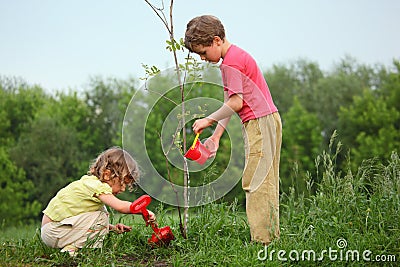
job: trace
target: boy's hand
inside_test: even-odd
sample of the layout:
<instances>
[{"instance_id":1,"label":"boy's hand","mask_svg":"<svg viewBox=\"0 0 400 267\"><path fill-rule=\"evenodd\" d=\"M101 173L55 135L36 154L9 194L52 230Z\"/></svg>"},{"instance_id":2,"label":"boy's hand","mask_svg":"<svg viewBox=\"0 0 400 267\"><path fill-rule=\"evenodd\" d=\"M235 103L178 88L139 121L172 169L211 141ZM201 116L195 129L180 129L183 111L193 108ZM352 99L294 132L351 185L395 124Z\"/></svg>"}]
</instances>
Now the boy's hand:
<instances>
[{"instance_id":1,"label":"boy's hand","mask_svg":"<svg viewBox=\"0 0 400 267\"><path fill-rule=\"evenodd\" d=\"M211 137L210 137L205 140L204 144L206 147L210 152L209 158L215 157L217 151L219 147L219 139L215 139Z\"/></svg>"},{"instance_id":2,"label":"boy's hand","mask_svg":"<svg viewBox=\"0 0 400 267\"><path fill-rule=\"evenodd\" d=\"M201 133L203 129L208 127L212 125L214 121L212 119L205 117L207 118L204 118L196 120L192 126L193 131L195 134L200 133Z\"/></svg>"}]
</instances>

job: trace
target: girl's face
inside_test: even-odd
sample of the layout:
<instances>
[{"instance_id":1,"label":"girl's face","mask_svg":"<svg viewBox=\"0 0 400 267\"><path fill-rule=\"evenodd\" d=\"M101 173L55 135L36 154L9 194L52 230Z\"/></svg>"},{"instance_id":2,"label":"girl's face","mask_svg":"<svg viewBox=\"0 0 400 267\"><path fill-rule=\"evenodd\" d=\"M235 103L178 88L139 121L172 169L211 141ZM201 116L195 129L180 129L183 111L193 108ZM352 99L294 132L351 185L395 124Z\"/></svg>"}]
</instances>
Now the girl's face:
<instances>
[{"instance_id":1,"label":"girl's face","mask_svg":"<svg viewBox=\"0 0 400 267\"><path fill-rule=\"evenodd\" d=\"M113 196L114 195L116 195L125 191L127 184L131 183L132 181L133 180L129 177L125 177L122 179L119 177L115 177L111 178L111 175L109 170L106 170L104 173L105 177L105 181L112 189Z\"/></svg>"},{"instance_id":2,"label":"girl's face","mask_svg":"<svg viewBox=\"0 0 400 267\"><path fill-rule=\"evenodd\" d=\"M108 184L111 186L113 195L116 195L125 191L126 187L126 185L123 181L123 184L118 177L115 177L115 178L109 181Z\"/></svg>"}]
</instances>

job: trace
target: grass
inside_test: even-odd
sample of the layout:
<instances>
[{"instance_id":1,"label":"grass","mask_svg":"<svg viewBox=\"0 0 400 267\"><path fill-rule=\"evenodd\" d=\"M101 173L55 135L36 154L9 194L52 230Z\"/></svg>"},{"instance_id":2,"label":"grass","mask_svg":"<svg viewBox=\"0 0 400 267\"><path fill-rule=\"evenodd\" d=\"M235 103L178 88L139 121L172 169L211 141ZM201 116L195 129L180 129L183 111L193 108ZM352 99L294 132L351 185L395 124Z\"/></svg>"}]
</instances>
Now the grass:
<instances>
[{"instance_id":1,"label":"grass","mask_svg":"<svg viewBox=\"0 0 400 267\"><path fill-rule=\"evenodd\" d=\"M316 193L299 196L292 187L290 193L281 195L281 238L267 247L257 244L251 243L245 214L236 203L211 204L200 207L191 214L188 239L183 239L180 234L176 215L169 209L160 208L157 212L160 226L171 225L176 238L167 248L151 248L147 243L147 239L152 233L150 227L145 227L141 218L137 216L112 216L113 222L121 222L134 226L132 231L122 235L109 234L101 250L82 249L80 254L76 258L72 258L56 249L48 248L41 243L37 226L27 226L20 228L5 227L1 232L0 242L0 266L266 266L317 266L375 266L378 262L380 266L397 266L400 261L400 160L397 154L393 154L390 161L385 165L369 160L354 174L350 172L343 174L336 172L334 156L324 153L316 160L319 170L318 177L321 183L316 186ZM363 256L368 257L371 261L364 260Z\"/></svg>"}]
</instances>

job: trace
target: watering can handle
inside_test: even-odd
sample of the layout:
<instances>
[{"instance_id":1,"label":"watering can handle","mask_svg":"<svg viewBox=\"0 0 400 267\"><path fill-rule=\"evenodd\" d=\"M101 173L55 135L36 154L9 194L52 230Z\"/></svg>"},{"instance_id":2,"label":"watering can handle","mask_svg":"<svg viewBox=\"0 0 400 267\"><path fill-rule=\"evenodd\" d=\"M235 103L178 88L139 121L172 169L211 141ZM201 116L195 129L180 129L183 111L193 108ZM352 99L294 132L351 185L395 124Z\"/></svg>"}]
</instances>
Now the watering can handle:
<instances>
[{"instance_id":1,"label":"watering can handle","mask_svg":"<svg viewBox=\"0 0 400 267\"><path fill-rule=\"evenodd\" d=\"M151 197L147 195L143 195L133 202L132 202L130 206L130 210L132 214L142 214L146 221L148 220L149 216L149 214L146 208L150 203L151 201Z\"/></svg>"},{"instance_id":2,"label":"watering can handle","mask_svg":"<svg viewBox=\"0 0 400 267\"><path fill-rule=\"evenodd\" d=\"M197 133L194 140L192 145L191 148L192 149L194 149L196 144L199 137L199 134L201 133Z\"/></svg>"},{"instance_id":3,"label":"watering can handle","mask_svg":"<svg viewBox=\"0 0 400 267\"><path fill-rule=\"evenodd\" d=\"M151 197L147 195L143 195L133 202L132 202L130 206L130 210L132 214L142 214L143 218L146 223L146 226L150 225L149 224L149 213L146 207L150 204L151 200ZM157 227L157 225L154 221L154 223L150 223L152 227L152 228Z\"/></svg>"}]
</instances>

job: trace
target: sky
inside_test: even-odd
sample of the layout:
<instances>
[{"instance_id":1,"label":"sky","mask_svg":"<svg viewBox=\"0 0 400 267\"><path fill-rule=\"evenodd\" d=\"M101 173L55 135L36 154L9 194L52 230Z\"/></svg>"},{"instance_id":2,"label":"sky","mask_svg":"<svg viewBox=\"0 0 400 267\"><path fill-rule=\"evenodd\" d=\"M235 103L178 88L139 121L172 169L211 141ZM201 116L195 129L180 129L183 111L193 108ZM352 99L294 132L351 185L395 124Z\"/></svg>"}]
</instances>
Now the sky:
<instances>
[{"instance_id":1,"label":"sky","mask_svg":"<svg viewBox=\"0 0 400 267\"><path fill-rule=\"evenodd\" d=\"M105 78L114 77L120 79L139 78L145 75L142 64L154 65L162 69L173 66L172 54L165 49L168 34L160 20L143 0L0 0L0 76L22 78L30 84L37 84L48 90L77 90L87 87L91 77L101 76ZM264 72L276 64L288 64L300 59L304 59L317 63L323 71L327 71L347 56L353 57L361 64L381 64L391 67L394 59L400 60L400 0L247 0L205 0L201 1L185 0L175 0L173 11L175 38L178 39L184 36L187 22L196 15L211 14L219 17L225 27L227 39L250 53L256 60ZM165 0L165 4L167 13L169 8L169 0ZM154 5L160 6L161 1L153 0Z\"/></svg>"}]
</instances>

